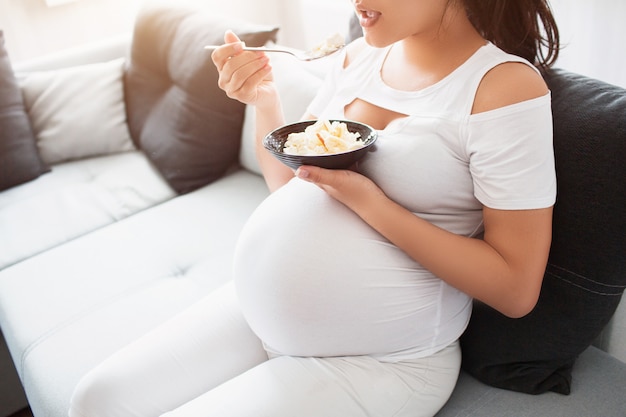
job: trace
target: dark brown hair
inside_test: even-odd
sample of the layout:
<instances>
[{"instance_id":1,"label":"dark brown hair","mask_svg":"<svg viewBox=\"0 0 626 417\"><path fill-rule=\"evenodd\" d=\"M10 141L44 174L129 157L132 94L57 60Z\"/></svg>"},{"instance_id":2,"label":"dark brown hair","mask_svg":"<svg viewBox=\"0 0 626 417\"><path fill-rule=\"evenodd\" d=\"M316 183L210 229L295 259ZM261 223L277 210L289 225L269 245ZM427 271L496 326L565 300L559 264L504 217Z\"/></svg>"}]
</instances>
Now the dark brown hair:
<instances>
[{"instance_id":1,"label":"dark brown hair","mask_svg":"<svg viewBox=\"0 0 626 417\"><path fill-rule=\"evenodd\" d=\"M505 51L519 56L544 69L552 66L558 57L560 46L560 40L558 28L550 7L548 0L460 0L464 6L471 22L483 37Z\"/></svg>"}]
</instances>

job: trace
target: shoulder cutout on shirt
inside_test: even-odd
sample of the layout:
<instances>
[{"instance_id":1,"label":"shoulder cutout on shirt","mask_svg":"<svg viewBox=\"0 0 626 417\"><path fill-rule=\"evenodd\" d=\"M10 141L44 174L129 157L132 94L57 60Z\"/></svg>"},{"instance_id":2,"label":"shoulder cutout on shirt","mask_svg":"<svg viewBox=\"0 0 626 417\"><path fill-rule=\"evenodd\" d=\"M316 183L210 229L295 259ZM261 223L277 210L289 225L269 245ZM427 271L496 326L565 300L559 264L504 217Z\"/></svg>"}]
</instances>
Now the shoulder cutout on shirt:
<instances>
[{"instance_id":1,"label":"shoulder cutout on shirt","mask_svg":"<svg viewBox=\"0 0 626 417\"><path fill-rule=\"evenodd\" d=\"M474 101L472 110L472 114L481 113L543 96L549 92L548 88L542 77L532 68L526 64L518 62L505 62L491 69L483 78L478 88Z\"/></svg>"}]
</instances>

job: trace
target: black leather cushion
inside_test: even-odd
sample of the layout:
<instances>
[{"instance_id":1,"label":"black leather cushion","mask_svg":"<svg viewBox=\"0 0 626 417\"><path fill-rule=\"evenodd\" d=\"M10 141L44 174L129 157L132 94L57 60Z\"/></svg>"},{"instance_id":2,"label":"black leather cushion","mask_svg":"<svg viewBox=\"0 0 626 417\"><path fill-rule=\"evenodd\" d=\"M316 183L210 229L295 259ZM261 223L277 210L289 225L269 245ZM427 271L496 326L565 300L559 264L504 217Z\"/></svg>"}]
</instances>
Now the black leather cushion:
<instances>
[{"instance_id":1,"label":"black leather cushion","mask_svg":"<svg viewBox=\"0 0 626 417\"><path fill-rule=\"evenodd\" d=\"M626 285L626 118L626 90L583 76L556 69L545 74L553 97L554 138L558 191L554 214L553 241L539 302L529 315L520 319L509 319L483 304L476 303L469 327L462 338L463 366L466 371L486 383L497 387L534 394L550 391L566 394L570 392L572 367L578 355L590 345L613 315Z\"/></svg>"},{"instance_id":2,"label":"black leather cushion","mask_svg":"<svg viewBox=\"0 0 626 417\"><path fill-rule=\"evenodd\" d=\"M209 53L202 48L207 44L222 44L225 30L231 29L249 45L258 46L275 39L277 28L232 21L197 10L170 6L153 6L142 10L136 22L132 47L130 65L127 69L125 79L125 94L131 135L137 146L141 148L174 189L179 193L188 193L218 178L237 160L244 112L244 105L227 97L217 86L218 75Z\"/></svg>"},{"instance_id":3,"label":"black leather cushion","mask_svg":"<svg viewBox=\"0 0 626 417\"><path fill-rule=\"evenodd\" d=\"M41 160L37 149L36 140L25 109L20 89L16 81L9 58L4 46L4 34L0 30L0 191L13 187L36 178L48 170Z\"/></svg>"}]
</instances>

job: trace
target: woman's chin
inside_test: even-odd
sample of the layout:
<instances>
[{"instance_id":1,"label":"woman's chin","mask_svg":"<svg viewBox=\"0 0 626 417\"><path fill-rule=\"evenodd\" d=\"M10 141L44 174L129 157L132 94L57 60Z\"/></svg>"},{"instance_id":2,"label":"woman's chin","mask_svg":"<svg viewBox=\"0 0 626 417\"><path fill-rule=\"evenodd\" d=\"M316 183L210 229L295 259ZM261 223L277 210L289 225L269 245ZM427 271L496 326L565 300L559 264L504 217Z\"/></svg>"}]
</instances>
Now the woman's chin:
<instances>
[{"instance_id":1,"label":"woman's chin","mask_svg":"<svg viewBox=\"0 0 626 417\"><path fill-rule=\"evenodd\" d=\"M366 43L370 46L376 48L383 48L392 44L393 42L389 41L389 39L381 39L377 37L371 35L366 32L368 31L364 31L363 37Z\"/></svg>"}]
</instances>

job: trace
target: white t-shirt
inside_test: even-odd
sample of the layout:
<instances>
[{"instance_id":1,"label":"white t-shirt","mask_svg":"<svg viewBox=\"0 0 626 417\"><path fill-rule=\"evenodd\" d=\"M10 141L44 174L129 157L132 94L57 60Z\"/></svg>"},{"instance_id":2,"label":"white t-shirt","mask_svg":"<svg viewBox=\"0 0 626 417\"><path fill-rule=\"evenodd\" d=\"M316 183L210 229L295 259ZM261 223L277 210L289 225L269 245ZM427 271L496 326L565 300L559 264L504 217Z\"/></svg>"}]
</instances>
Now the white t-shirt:
<instances>
[{"instance_id":1,"label":"white t-shirt","mask_svg":"<svg viewBox=\"0 0 626 417\"><path fill-rule=\"evenodd\" d=\"M458 338L466 327L471 311L471 299L432 274L372 229L351 211L310 183L294 179L266 199L253 214L244 228L235 255L235 279L244 315L271 353L299 356L371 355L386 362L422 357L438 351ZM507 54L489 43L442 81L417 92L400 91L387 86L379 74L388 49L367 48L345 69L340 58L308 111L320 118L343 119L345 106L357 98L408 116L394 121L381 131L375 148L359 166L359 170L376 182L388 196L419 216L440 227L463 236L478 237L482 234L482 205L498 209L527 209L549 207L555 202L556 186L552 148L552 128L550 95L488 112L470 115L474 97L483 75L499 63L510 61L525 62L521 58Z\"/></svg>"}]
</instances>

